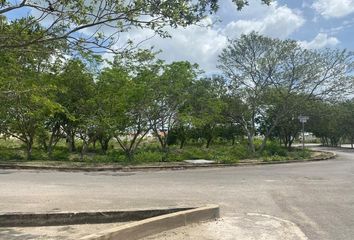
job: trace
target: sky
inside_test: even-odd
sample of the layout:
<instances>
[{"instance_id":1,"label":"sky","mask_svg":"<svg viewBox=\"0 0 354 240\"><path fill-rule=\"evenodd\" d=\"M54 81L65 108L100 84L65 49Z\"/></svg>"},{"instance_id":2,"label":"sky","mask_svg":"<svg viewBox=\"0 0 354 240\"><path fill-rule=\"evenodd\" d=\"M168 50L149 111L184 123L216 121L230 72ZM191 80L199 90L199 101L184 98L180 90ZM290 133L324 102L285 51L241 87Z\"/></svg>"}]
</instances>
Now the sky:
<instances>
[{"instance_id":1,"label":"sky","mask_svg":"<svg viewBox=\"0 0 354 240\"><path fill-rule=\"evenodd\" d=\"M162 38L158 36L153 37L154 33L150 30L133 29L121 36L116 48L121 47L128 39L138 42L149 39L138 46L145 48L153 46L156 51L162 50L158 57L169 63L173 61L188 61L199 64L200 68L208 74L220 73L217 68L217 60L221 50L227 46L229 39L237 38L242 34L254 31L271 37L285 39L293 39L297 41L305 48L316 49L327 47L354 50L354 0L274 0L270 6L262 4L260 0L249 0L249 5L239 12L231 0L219 0L220 8L217 13L204 19L200 26L195 25L185 28L167 29L172 38ZM23 10L8 16L10 20L27 14ZM107 53L102 56L110 61L114 56ZM89 34L95 29L83 29L82 34ZM113 30L106 30L108 35Z\"/></svg>"},{"instance_id":2,"label":"sky","mask_svg":"<svg viewBox=\"0 0 354 240\"><path fill-rule=\"evenodd\" d=\"M204 25L212 24L208 27L202 26L190 26L186 28L169 29L172 38L163 39L157 36L145 42L139 46L146 47L154 46L156 50L162 50L159 57L169 62L176 61L187 60L194 63L198 63L205 72L210 74L218 73L217 67L217 57L223 48L227 46L228 39L236 38L245 33L256 31L267 36L284 39L293 39L298 41L304 48L316 49L328 47L331 48L346 48L350 50L354 50L354 0L279 0L275 1L269 6L262 4L260 0L249 0L250 5L238 12L231 0L220 0L220 8L217 14L207 18L203 21ZM140 41L154 34L147 30L137 30L129 33L126 37L136 41ZM109 53L104 56L110 59Z\"/></svg>"}]
</instances>

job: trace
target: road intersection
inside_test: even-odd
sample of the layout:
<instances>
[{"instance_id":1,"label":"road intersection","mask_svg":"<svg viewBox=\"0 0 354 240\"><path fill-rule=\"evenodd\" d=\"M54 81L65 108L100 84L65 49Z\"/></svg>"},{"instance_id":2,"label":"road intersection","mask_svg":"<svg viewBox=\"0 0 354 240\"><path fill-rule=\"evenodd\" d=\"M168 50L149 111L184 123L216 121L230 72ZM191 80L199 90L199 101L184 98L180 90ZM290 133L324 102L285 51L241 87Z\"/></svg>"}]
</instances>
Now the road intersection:
<instances>
[{"instance_id":1,"label":"road intersection","mask_svg":"<svg viewBox=\"0 0 354 240\"><path fill-rule=\"evenodd\" d=\"M208 204L220 204L222 216L227 219L247 219L250 215L259 216L266 216L293 224L309 239L334 240L332 239L349 240L353 239L354 233L354 151L349 149L328 149L337 153L337 158L329 161L223 168L212 168L195 170L175 171L141 172L71 172L0 170L0 212L68 211L124 209L141 208L187 206L198 206Z\"/></svg>"}]
</instances>

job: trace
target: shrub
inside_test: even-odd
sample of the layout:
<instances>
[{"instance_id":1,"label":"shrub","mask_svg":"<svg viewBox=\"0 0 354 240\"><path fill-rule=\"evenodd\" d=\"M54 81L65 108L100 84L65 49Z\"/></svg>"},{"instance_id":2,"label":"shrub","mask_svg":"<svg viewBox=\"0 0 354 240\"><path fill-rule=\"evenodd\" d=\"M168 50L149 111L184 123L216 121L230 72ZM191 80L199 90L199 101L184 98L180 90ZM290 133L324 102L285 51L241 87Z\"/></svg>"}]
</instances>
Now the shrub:
<instances>
[{"instance_id":1,"label":"shrub","mask_svg":"<svg viewBox=\"0 0 354 240\"><path fill-rule=\"evenodd\" d=\"M25 158L21 155L21 151L18 149L4 148L0 148L0 160L4 161L9 160L22 160Z\"/></svg>"},{"instance_id":2,"label":"shrub","mask_svg":"<svg viewBox=\"0 0 354 240\"><path fill-rule=\"evenodd\" d=\"M51 159L56 160L66 161L69 160L70 153L69 152L66 148L61 148L63 147L55 149L54 149L53 153L52 151Z\"/></svg>"},{"instance_id":3,"label":"shrub","mask_svg":"<svg viewBox=\"0 0 354 240\"><path fill-rule=\"evenodd\" d=\"M236 145L231 148L230 154L235 158L240 159L244 159L250 157L250 153L248 149L247 145L243 145L239 144L240 145Z\"/></svg>"},{"instance_id":4,"label":"shrub","mask_svg":"<svg viewBox=\"0 0 354 240\"><path fill-rule=\"evenodd\" d=\"M220 155L222 156L218 156L217 161L220 163L228 164L237 163L239 162L239 159L233 157L229 155Z\"/></svg>"},{"instance_id":5,"label":"shrub","mask_svg":"<svg viewBox=\"0 0 354 240\"><path fill-rule=\"evenodd\" d=\"M38 148L33 148L32 150L31 159L29 160L44 160L48 159L48 157L46 153L46 151L45 153L42 149Z\"/></svg>"},{"instance_id":6,"label":"shrub","mask_svg":"<svg viewBox=\"0 0 354 240\"><path fill-rule=\"evenodd\" d=\"M110 162L123 162L127 161L127 160L126 156L122 150L110 150L105 154L107 155L99 155L95 157L101 159L101 161Z\"/></svg>"},{"instance_id":7,"label":"shrub","mask_svg":"<svg viewBox=\"0 0 354 240\"><path fill-rule=\"evenodd\" d=\"M140 151L134 155L134 162L139 163L156 162L160 162L162 158L163 154L159 151Z\"/></svg>"},{"instance_id":8,"label":"shrub","mask_svg":"<svg viewBox=\"0 0 354 240\"><path fill-rule=\"evenodd\" d=\"M305 151L301 150L297 150L290 152L289 153L289 157L292 159L306 159L311 157L311 152L309 150L305 149Z\"/></svg>"},{"instance_id":9,"label":"shrub","mask_svg":"<svg viewBox=\"0 0 354 240\"><path fill-rule=\"evenodd\" d=\"M268 143L267 144L263 152L263 156L279 156L286 157L288 155L288 151L283 147L278 144L279 143L273 142L272 141Z\"/></svg>"}]
</instances>

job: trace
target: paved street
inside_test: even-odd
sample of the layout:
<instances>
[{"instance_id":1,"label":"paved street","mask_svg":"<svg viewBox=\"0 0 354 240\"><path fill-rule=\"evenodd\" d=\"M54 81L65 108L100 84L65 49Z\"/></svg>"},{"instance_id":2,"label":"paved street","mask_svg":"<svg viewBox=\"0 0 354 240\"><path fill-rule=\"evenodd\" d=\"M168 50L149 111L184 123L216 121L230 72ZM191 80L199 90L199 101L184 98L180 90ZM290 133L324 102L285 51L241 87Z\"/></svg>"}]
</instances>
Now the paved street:
<instances>
[{"instance_id":1,"label":"paved street","mask_svg":"<svg viewBox=\"0 0 354 240\"><path fill-rule=\"evenodd\" d=\"M352 240L354 236L354 150L336 150L338 155L337 159L328 161L272 165L179 171L143 172L130 173L112 172L80 173L41 171L28 171L0 170L0 212L21 211L29 212L36 211L124 209L179 206L195 206L210 203L220 204L222 216L226 218L239 218L245 216L270 216L275 219L281 219L292 224L302 231L308 239L321 240L329 239Z\"/></svg>"}]
</instances>

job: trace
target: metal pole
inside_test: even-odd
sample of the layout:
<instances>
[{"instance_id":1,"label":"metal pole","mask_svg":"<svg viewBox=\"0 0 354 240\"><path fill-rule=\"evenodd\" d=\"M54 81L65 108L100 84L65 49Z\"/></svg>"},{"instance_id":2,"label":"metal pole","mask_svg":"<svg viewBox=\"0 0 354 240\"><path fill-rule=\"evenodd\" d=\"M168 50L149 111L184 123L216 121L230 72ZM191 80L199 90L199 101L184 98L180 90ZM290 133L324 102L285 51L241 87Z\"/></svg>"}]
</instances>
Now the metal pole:
<instances>
[{"instance_id":1,"label":"metal pole","mask_svg":"<svg viewBox=\"0 0 354 240\"><path fill-rule=\"evenodd\" d=\"M305 148L305 142L304 127L304 122L302 122L302 148L303 152Z\"/></svg>"}]
</instances>

